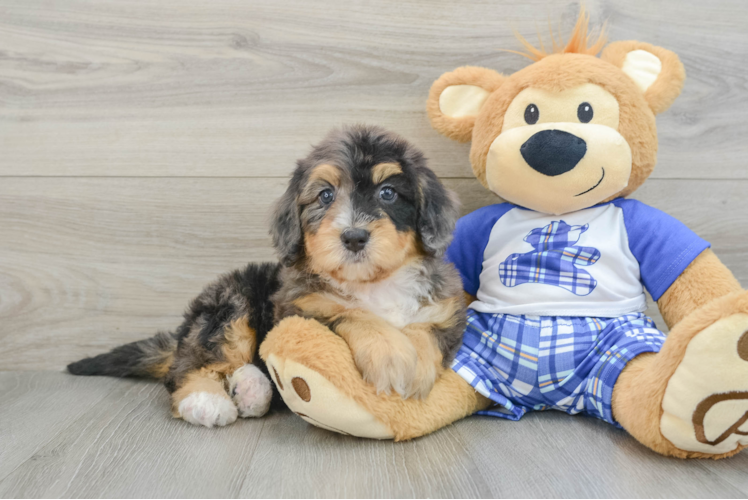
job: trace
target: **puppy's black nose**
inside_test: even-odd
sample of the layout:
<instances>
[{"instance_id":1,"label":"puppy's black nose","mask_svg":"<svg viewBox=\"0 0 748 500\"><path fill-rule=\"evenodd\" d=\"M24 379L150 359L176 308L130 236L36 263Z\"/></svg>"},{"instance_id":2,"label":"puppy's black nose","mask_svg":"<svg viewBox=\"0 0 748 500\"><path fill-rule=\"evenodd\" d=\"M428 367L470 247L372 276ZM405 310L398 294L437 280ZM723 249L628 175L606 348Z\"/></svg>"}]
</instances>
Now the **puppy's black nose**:
<instances>
[{"instance_id":1,"label":"puppy's black nose","mask_svg":"<svg viewBox=\"0 0 748 500\"><path fill-rule=\"evenodd\" d=\"M341 235L341 239L345 247L352 252L358 252L363 249L368 241L370 236L369 232L363 229L346 229Z\"/></svg>"},{"instance_id":2,"label":"puppy's black nose","mask_svg":"<svg viewBox=\"0 0 748 500\"><path fill-rule=\"evenodd\" d=\"M586 144L584 140L570 133L560 130L545 130L532 135L520 148L521 153L528 165L540 173L549 176L557 176L572 170L586 154Z\"/></svg>"}]
</instances>

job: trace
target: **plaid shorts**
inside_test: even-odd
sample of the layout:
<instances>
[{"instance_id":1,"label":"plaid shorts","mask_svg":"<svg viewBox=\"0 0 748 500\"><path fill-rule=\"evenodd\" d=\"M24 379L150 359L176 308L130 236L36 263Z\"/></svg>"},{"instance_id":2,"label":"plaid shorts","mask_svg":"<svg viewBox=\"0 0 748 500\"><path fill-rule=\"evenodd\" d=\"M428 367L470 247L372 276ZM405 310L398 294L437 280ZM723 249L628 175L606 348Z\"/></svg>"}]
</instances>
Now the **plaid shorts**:
<instances>
[{"instance_id":1,"label":"plaid shorts","mask_svg":"<svg viewBox=\"0 0 748 500\"><path fill-rule=\"evenodd\" d=\"M494 401L497 406L479 413L518 421L527 411L552 409L564 411L570 414L582 413L594 416L617 426L612 414L611 405L613 386L626 364L635 357L646 352L659 352L666 337L656 327L652 319L640 313L629 314L616 318L515 316L515 315L483 313L468 309L468 322L461 347L451 367L479 392Z\"/></svg>"}]
</instances>

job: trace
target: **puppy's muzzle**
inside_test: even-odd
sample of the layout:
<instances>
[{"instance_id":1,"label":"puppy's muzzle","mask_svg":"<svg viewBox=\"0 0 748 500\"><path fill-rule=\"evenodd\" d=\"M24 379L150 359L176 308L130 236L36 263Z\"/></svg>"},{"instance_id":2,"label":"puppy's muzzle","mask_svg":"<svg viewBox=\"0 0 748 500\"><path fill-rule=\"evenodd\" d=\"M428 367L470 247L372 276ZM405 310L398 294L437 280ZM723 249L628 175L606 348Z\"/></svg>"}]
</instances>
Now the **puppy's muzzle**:
<instances>
[{"instance_id":1,"label":"puppy's muzzle","mask_svg":"<svg viewBox=\"0 0 748 500\"><path fill-rule=\"evenodd\" d=\"M573 134L560 130L544 130L533 135L521 146L520 151L527 164L539 173L549 176L557 176L572 170L586 154L587 149L585 141Z\"/></svg>"},{"instance_id":2,"label":"puppy's muzzle","mask_svg":"<svg viewBox=\"0 0 748 500\"><path fill-rule=\"evenodd\" d=\"M356 253L364 249L370 237L370 233L366 230L362 229L348 229L341 233L341 240L347 250Z\"/></svg>"}]
</instances>

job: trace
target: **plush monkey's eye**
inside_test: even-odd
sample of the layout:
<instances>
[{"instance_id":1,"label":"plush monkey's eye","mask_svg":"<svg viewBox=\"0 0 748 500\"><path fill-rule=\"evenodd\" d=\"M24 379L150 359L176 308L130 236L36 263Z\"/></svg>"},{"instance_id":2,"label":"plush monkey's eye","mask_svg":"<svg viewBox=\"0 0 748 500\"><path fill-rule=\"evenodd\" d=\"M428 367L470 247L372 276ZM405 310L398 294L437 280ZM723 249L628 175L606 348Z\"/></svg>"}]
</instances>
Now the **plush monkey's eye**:
<instances>
[{"instance_id":1,"label":"plush monkey's eye","mask_svg":"<svg viewBox=\"0 0 748 500\"><path fill-rule=\"evenodd\" d=\"M325 206L328 205L334 201L334 193L332 189L324 189L319 195L319 199L321 204Z\"/></svg>"},{"instance_id":2,"label":"plush monkey's eye","mask_svg":"<svg viewBox=\"0 0 748 500\"><path fill-rule=\"evenodd\" d=\"M583 123L587 123L591 121L593 117L593 109L591 105L587 102L583 102L583 103L579 105L577 112L578 119Z\"/></svg>"},{"instance_id":3,"label":"plush monkey's eye","mask_svg":"<svg viewBox=\"0 0 748 500\"><path fill-rule=\"evenodd\" d=\"M380 199L386 202L392 202L396 199L397 195L396 191L390 186L384 186L380 191L379 195Z\"/></svg>"},{"instance_id":4,"label":"plush monkey's eye","mask_svg":"<svg viewBox=\"0 0 748 500\"><path fill-rule=\"evenodd\" d=\"M524 118L527 124L530 125L537 123L539 116L539 111L536 105L530 103L526 108L524 114Z\"/></svg>"}]
</instances>

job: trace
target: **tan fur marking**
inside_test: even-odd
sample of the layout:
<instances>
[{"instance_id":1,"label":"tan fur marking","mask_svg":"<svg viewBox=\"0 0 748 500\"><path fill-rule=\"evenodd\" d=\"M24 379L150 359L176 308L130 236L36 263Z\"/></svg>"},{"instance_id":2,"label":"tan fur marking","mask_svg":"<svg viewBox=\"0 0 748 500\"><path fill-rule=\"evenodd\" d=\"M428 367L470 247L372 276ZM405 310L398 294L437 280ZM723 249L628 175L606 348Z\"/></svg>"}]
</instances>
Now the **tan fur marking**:
<instances>
[{"instance_id":1,"label":"tan fur marking","mask_svg":"<svg viewBox=\"0 0 748 500\"><path fill-rule=\"evenodd\" d=\"M387 216L374 221L367 227L372 235L366 249L366 258L360 262L346 262L346 253L340 240L340 231L332 225L337 213L334 204L328 211L315 233L305 233L305 248L309 257L308 264L312 271L321 274L326 274L340 282L352 282L369 283L384 280L404 265L421 256L414 231L399 232Z\"/></svg>"},{"instance_id":2,"label":"tan fur marking","mask_svg":"<svg viewBox=\"0 0 748 500\"><path fill-rule=\"evenodd\" d=\"M325 181L331 185L336 187L340 185L340 170L335 166L328 164L321 164L313 168L310 174L310 181L319 180Z\"/></svg>"},{"instance_id":3,"label":"tan fur marking","mask_svg":"<svg viewBox=\"0 0 748 500\"><path fill-rule=\"evenodd\" d=\"M317 293L313 293L300 298L294 301L293 304L304 312L315 317L324 318L329 318L344 312L346 308L322 294Z\"/></svg>"},{"instance_id":4,"label":"tan fur marking","mask_svg":"<svg viewBox=\"0 0 748 500\"><path fill-rule=\"evenodd\" d=\"M372 180L374 184L378 184L390 177L404 173L403 172L401 166L397 163L387 162L389 163L382 163L375 165L372 169Z\"/></svg>"},{"instance_id":5,"label":"tan fur marking","mask_svg":"<svg viewBox=\"0 0 748 500\"><path fill-rule=\"evenodd\" d=\"M256 347L256 332L248 325L248 317L244 317L234 320L226 330L225 335L226 342L221 348L226 362L232 371L248 363L251 363L254 358Z\"/></svg>"},{"instance_id":6,"label":"tan fur marking","mask_svg":"<svg viewBox=\"0 0 748 500\"><path fill-rule=\"evenodd\" d=\"M166 360L161 363L149 367L148 372L155 378L162 378L166 376L174 360L174 354L172 353L168 355Z\"/></svg>"},{"instance_id":7,"label":"tan fur marking","mask_svg":"<svg viewBox=\"0 0 748 500\"><path fill-rule=\"evenodd\" d=\"M344 256L344 251L340 239L340 231L334 227L333 223L340 211L340 200L335 200L326 213L318 228L313 232L309 231L304 233L304 241L306 253L309 257L308 264L312 271L321 274L329 274L330 270L336 269L342 265Z\"/></svg>"},{"instance_id":8,"label":"tan fur marking","mask_svg":"<svg viewBox=\"0 0 748 500\"><path fill-rule=\"evenodd\" d=\"M172 395L172 412L175 417L179 417L178 408L181 401L191 394L197 392L204 392L222 395L228 399L228 395L225 388L224 375L214 369L214 365L209 365L193 372L187 375L183 383ZM220 365L217 367L221 368L224 366Z\"/></svg>"},{"instance_id":9,"label":"tan fur marking","mask_svg":"<svg viewBox=\"0 0 748 500\"><path fill-rule=\"evenodd\" d=\"M459 297L454 297L442 300L429 308L429 320L428 324L443 329L453 328L461 318L458 317L458 313L463 309L463 303Z\"/></svg>"},{"instance_id":10,"label":"tan fur marking","mask_svg":"<svg viewBox=\"0 0 748 500\"><path fill-rule=\"evenodd\" d=\"M368 228L371 234L369 253L371 265L371 273L365 281L374 282L384 280L394 272L413 260L421 256L414 231L399 232L389 218L385 217L371 223Z\"/></svg>"}]
</instances>

